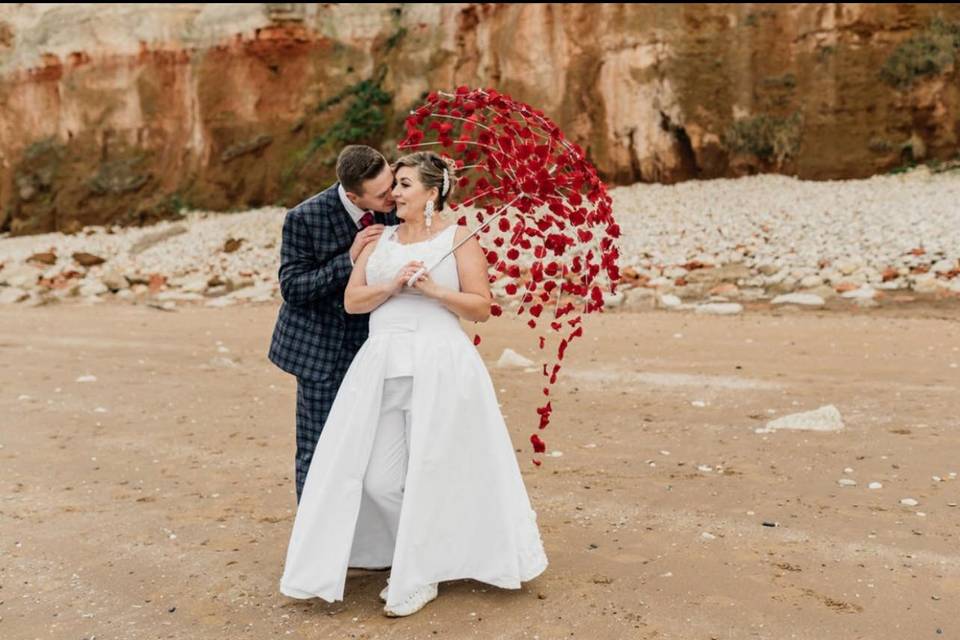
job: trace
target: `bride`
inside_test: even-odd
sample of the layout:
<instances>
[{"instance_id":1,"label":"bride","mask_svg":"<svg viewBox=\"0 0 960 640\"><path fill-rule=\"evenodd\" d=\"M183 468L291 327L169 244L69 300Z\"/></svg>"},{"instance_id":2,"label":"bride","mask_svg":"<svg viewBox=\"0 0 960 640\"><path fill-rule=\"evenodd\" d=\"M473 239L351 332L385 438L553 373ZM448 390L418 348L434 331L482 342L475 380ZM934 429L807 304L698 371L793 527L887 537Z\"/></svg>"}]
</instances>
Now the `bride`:
<instances>
[{"instance_id":1,"label":"bride","mask_svg":"<svg viewBox=\"0 0 960 640\"><path fill-rule=\"evenodd\" d=\"M467 229L439 218L455 178L451 167L435 152L417 152L401 158L394 166L397 214L405 224L387 228L377 242L368 245L357 260L344 296L347 313L370 313L370 334L347 372L320 437L306 480L291 534L280 591L300 600L317 596L329 602L342 600L348 567L392 569L381 596L388 617L411 615L438 596L438 582L469 578L512 590L543 572L547 563L536 521L487 369L459 321L487 321L491 302L486 259L476 239L471 239L409 287L405 285L424 264L433 264L468 234Z\"/></svg>"}]
</instances>

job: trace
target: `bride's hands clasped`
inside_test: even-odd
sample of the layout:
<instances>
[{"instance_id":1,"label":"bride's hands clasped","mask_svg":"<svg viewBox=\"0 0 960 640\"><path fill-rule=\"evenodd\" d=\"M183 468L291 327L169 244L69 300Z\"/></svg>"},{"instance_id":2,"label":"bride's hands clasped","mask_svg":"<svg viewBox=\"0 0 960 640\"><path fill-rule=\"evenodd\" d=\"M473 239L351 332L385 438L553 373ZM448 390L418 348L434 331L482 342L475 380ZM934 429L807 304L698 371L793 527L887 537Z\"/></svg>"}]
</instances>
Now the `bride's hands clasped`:
<instances>
[{"instance_id":1,"label":"bride's hands clasped","mask_svg":"<svg viewBox=\"0 0 960 640\"><path fill-rule=\"evenodd\" d=\"M408 263L399 270L397 274L391 282L391 293L396 293L400 291L417 271L424 267L424 262L414 260Z\"/></svg>"}]
</instances>

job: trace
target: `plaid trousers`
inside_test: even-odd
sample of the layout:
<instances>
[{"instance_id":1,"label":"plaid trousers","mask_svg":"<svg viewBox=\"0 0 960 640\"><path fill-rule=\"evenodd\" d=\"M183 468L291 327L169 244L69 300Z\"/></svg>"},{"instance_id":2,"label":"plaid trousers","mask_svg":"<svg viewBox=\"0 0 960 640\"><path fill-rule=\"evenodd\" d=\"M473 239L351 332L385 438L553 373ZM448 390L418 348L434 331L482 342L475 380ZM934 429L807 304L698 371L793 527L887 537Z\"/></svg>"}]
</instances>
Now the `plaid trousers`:
<instances>
[{"instance_id":1,"label":"plaid trousers","mask_svg":"<svg viewBox=\"0 0 960 640\"><path fill-rule=\"evenodd\" d=\"M296 415L296 438L295 477L297 504L299 504L305 481L317 443L337 393L341 380L335 376L334 380L315 381L301 378L297 378Z\"/></svg>"}]
</instances>

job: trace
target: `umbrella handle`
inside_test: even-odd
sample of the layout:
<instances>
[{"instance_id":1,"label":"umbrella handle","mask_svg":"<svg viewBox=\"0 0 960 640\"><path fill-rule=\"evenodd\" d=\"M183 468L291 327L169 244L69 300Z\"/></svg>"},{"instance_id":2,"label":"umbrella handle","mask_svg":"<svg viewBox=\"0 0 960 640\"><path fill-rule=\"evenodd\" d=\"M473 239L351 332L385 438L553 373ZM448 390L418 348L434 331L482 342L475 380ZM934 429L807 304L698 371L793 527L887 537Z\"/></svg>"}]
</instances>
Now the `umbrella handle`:
<instances>
[{"instance_id":1,"label":"umbrella handle","mask_svg":"<svg viewBox=\"0 0 960 640\"><path fill-rule=\"evenodd\" d=\"M413 287L416 281L425 273L431 269L425 267L420 269L407 281L406 286L409 287Z\"/></svg>"}]
</instances>

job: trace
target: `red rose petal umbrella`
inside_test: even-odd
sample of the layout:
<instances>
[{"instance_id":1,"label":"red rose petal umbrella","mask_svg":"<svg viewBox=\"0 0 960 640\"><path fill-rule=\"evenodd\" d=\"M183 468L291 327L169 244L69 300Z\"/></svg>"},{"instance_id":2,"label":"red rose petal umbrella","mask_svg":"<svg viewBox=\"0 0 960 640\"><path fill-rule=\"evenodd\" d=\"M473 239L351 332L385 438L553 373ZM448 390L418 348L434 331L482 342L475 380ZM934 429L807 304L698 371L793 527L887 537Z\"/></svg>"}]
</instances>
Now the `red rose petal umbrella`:
<instances>
[{"instance_id":1,"label":"red rose petal umbrella","mask_svg":"<svg viewBox=\"0 0 960 640\"><path fill-rule=\"evenodd\" d=\"M596 171L579 146L567 140L557 126L540 111L495 90L460 87L453 93L434 92L406 120L406 137L398 144L400 150L439 147L438 152L455 160L459 174L457 185L461 200L450 205L453 210L474 207L479 225L472 235L483 234L486 258L493 269L507 277L506 294L521 297L517 315L528 314L531 329L540 327L539 349L546 349L546 333L558 337L556 357L543 364L544 396L549 396L569 344L583 335L582 314L603 310L605 289L614 293L619 277L617 239L621 232L613 217L611 200ZM553 408L550 401L537 408L540 430L548 426ZM543 453L547 446L536 432L530 438L535 454ZM492 304L491 313L497 317L503 313L498 304ZM457 222L466 225L465 216Z\"/></svg>"}]
</instances>

